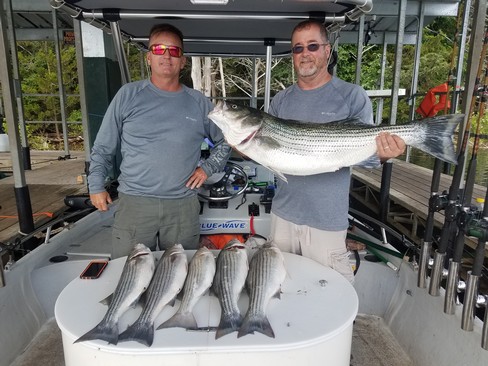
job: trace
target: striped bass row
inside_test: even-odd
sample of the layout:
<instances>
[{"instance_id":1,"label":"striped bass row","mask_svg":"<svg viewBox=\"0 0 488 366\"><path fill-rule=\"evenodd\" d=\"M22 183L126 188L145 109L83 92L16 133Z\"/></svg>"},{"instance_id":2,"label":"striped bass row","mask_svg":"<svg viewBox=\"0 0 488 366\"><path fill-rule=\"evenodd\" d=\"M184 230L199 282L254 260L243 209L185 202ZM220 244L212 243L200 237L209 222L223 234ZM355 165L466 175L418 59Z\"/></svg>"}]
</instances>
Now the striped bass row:
<instances>
[{"instance_id":1,"label":"striped bass row","mask_svg":"<svg viewBox=\"0 0 488 366\"><path fill-rule=\"evenodd\" d=\"M173 316L158 327L157 329L169 328L174 327L179 327L187 329L198 329L198 325L192 311L196 304L210 288L212 284L216 270L216 265L214 256L207 247L202 247L196 251L189 264L189 267L183 290L183 294L180 306L178 310Z\"/></svg>"},{"instance_id":2,"label":"striped bass row","mask_svg":"<svg viewBox=\"0 0 488 366\"><path fill-rule=\"evenodd\" d=\"M217 339L225 335L239 330L242 322L242 316L238 307L238 300L244 287L248 270L248 258L246 250L243 244L238 239L231 239L220 252L217 258L217 267L213 287L212 287L219 300L221 307L221 316L219 325L217 329L215 338Z\"/></svg>"},{"instance_id":3,"label":"striped bass row","mask_svg":"<svg viewBox=\"0 0 488 366\"><path fill-rule=\"evenodd\" d=\"M216 262L213 254L205 247L196 251L188 266L186 255L181 244L176 244L165 251L156 266L151 250L142 244L137 244L127 259L109 308L103 319L97 326L74 342L97 339L104 340L111 344L116 344L123 341L135 341L148 346L152 345L154 338L154 322L166 305L174 305L176 296L183 290L181 303L175 314L156 329L179 327L190 330L211 329L211 327L199 327L192 312L195 305L211 287L217 296L221 309L220 321L216 331L216 339L233 332L238 332L238 337L257 331L274 338L274 333L266 315L266 308L271 298L279 295L285 275L283 257L279 249L270 244L263 245L254 255L249 266L248 255L245 245L235 238L220 251ZM118 320L131 307L135 307L139 301L143 306L142 311L136 321L119 335ZM249 306L244 320L238 305L238 301L247 282L249 297Z\"/></svg>"},{"instance_id":4,"label":"striped bass row","mask_svg":"<svg viewBox=\"0 0 488 366\"><path fill-rule=\"evenodd\" d=\"M117 344L119 339L119 330L118 323L121 316L130 308L136 306L141 295L145 292L149 285L155 269L155 263L153 255L150 249L143 244L136 244L132 251L128 256L124 265L119 281L113 294L101 302L109 305L107 312L101 322L91 330L76 340L74 343L84 341L98 339L106 341L110 344Z\"/></svg>"},{"instance_id":5,"label":"striped bass row","mask_svg":"<svg viewBox=\"0 0 488 366\"><path fill-rule=\"evenodd\" d=\"M266 314L266 309L271 298L275 297L280 298L281 291L281 287L286 277L286 273L283 256L280 250L271 243L266 243L256 252L252 258L249 266L249 270L246 282L250 300L248 309L238 333L238 338L256 331L273 338L275 335Z\"/></svg>"},{"instance_id":6,"label":"striped bass row","mask_svg":"<svg viewBox=\"0 0 488 366\"><path fill-rule=\"evenodd\" d=\"M227 142L240 152L274 172L284 180L284 174L297 175L309 175L335 171L343 167L358 165L371 166L371 161L367 161L377 152L375 137L382 132L388 132L399 136L408 144L444 161L457 164L452 137L457 126L464 116L459 114L435 117L402 125L386 126L374 126L362 123L356 119L345 120L327 123L316 123L286 120L275 117L256 109L236 104L219 101L208 117L221 129Z\"/></svg>"},{"instance_id":7,"label":"striped bass row","mask_svg":"<svg viewBox=\"0 0 488 366\"><path fill-rule=\"evenodd\" d=\"M154 335L154 322L156 318L165 306L170 303L174 304L174 300L183 287L188 268L187 257L181 244L176 244L165 251L158 263L153 277L144 298L145 303L142 311L138 319L123 332L119 337L119 341L135 341L148 346L152 346Z\"/></svg>"}]
</instances>

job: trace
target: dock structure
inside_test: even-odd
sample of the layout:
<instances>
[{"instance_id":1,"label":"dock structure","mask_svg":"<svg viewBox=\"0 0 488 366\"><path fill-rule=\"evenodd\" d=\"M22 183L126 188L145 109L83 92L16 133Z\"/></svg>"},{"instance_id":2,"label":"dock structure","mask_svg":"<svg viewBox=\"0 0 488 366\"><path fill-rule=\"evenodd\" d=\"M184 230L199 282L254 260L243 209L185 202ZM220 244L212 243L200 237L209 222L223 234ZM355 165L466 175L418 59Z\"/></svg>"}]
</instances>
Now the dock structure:
<instances>
[{"instance_id":1,"label":"dock structure","mask_svg":"<svg viewBox=\"0 0 488 366\"><path fill-rule=\"evenodd\" d=\"M84 176L85 162L84 152L72 152L69 159L61 157L62 151L33 151L31 155L32 163L32 170L25 171L26 181L29 188L32 210L34 217L34 223L36 228L61 214L68 208L64 203L64 198L68 195L82 194L87 193L86 180ZM0 242L7 242L19 234L19 227L14 189L14 179L10 175L12 168L10 153L3 151L0 155L0 171L5 178L0 179Z\"/></svg>"},{"instance_id":2,"label":"dock structure","mask_svg":"<svg viewBox=\"0 0 488 366\"><path fill-rule=\"evenodd\" d=\"M394 158L389 197L389 205L386 223L419 244L421 242L429 207L430 190L432 177L432 170ZM350 196L379 216L381 207L380 200L380 195L382 175L382 168L370 169L353 167ZM451 175L441 174L439 193L448 192L452 179ZM486 193L486 187L475 185L473 192L473 205L476 198L484 198ZM435 228L440 230L444 222L444 215L442 211L434 214ZM466 238L466 244L473 248L477 245L477 239ZM485 254L488 255L488 249Z\"/></svg>"}]
</instances>

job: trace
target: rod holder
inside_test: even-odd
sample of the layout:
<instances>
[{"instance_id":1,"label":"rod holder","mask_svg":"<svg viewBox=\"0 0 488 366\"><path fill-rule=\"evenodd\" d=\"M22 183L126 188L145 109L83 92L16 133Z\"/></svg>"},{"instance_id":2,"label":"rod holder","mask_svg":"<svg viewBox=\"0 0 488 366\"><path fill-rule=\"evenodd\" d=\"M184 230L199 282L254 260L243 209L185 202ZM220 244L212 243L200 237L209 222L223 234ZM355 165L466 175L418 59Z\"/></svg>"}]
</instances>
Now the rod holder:
<instances>
[{"instance_id":1,"label":"rod holder","mask_svg":"<svg viewBox=\"0 0 488 366\"><path fill-rule=\"evenodd\" d=\"M426 288L427 282L427 273L432 243L426 241L422 241L419 261L419 265L417 285L420 288Z\"/></svg>"},{"instance_id":2,"label":"rod holder","mask_svg":"<svg viewBox=\"0 0 488 366\"><path fill-rule=\"evenodd\" d=\"M484 301L485 309L483 326L482 330L482 334L481 345L484 350L488 350L488 295L484 295Z\"/></svg>"},{"instance_id":3,"label":"rod holder","mask_svg":"<svg viewBox=\"0 0 488 366\"><path fill-rule=\"evenodd\" d=\"M467 282L464 300L461 323L461 328L466 331L473 331L475 309L477 296L478 292L478 285L480 276L476 276L471 273L471 271L468 271L467 276Z\"/></svg>"},{"instance_id":4,"label":"rod holder","mask_svg":"<svg viewBox=\"0 0 488 366\"><path fill-rule=\"evenodd\" d=\"M440 292L440 285L442 280L444 261L445 261L446 253L440 253L436 250L434 257L434 262L431 273L431 278L429 286L429 294L433 296L439 296Z\"/></svg>"},{"instance_id":5,"label":"rod holder","mask_svg":"<svg viewBox=\"0 0 488 366\"><path fill-rule=\"evenodd\" d=\"M449 314L454 314L455 311L457 294L459 277L459 271L460 263L454 261L450 258L449 264L447 280L446 285L446 290L444 302L444 313Z\"/></svg>"}]
</instances>

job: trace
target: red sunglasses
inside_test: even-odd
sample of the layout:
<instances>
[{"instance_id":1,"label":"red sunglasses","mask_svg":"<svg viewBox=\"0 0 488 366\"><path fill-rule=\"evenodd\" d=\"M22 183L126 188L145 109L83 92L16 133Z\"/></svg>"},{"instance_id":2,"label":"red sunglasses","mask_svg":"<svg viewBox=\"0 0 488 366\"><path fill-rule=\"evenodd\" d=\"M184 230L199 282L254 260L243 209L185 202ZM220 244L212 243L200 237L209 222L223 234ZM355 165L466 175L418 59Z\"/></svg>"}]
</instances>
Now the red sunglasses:
<instances>
[{"instance_id":1,"label":"red sunglasses","mask_svg":"<svg viewBox=\"0 0 488 366\"><path fill-rule=\"evenodd\" d=\"M150 51L155 55L164 55L167 49L169 52L170 56L179 58L183 55L183 51L180 47L176 46L167 46L163 44L154 44L149 47Z\"/></svg>"}]
</instances>

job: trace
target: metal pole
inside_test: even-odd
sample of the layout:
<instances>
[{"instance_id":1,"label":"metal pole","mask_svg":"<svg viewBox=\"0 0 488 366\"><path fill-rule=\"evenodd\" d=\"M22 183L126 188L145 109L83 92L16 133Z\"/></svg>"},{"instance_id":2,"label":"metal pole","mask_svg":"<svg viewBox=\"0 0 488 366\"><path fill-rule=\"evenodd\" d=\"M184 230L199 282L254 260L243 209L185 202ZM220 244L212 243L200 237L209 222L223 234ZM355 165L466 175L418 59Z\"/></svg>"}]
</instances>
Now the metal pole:
<instances>
[{"instance_id":1,"label":"metal pole","mask_svg":"<svg viewBox=\"0 0 488 366\"><path fill-rule=\"evenodd\" d=\"M252 93L250 102L250 106L254 108L257 108L257 94L256 75L256 63L257 59L253 57L252 62L253 62L252 67Z\"/></svg>"},{"instance_id":2,"label":"metal pole","mask_svg":"<svg viewBox=\"0 0 488 366\"><path fill-rule=\"evenodd\" d=\"M54 34L55 51L56 55L57 71L58 89L60 106L61 120L62 124L65 158L70 158L70 154L68 140L68 128L67 124L66 111L65 92L62 73L62 66L60 49L59 42L59 36L57 20L57 13L56 9L52 9L52 14Z\"/></svg>"},{"instance_id":3,"label":"metal pole","mask_svg":"<svg viewBox=\"0 0 488 366\"><path fill-rule=\"evenodd\" d=\"M383 49L381 63L380 80L379 89L382 90L384 89L384 82L386 63L387 50L387 46L386 37L384 37L383 40ZM379 125L380 124L381 124L383 112L384 99L382 96L378 101L377 105L376 116L375 124Z\"/></svg>"},{"instance_id":4,"label":"metal pole","mask_svg":"<svg viewBox=\"0 0 488 366\"><path fill-rule=\"evenodd\" d=\"M112 36L114 41L115 46L115 50L119 64L121 73L121 79L123 84L129 83L131 81L130 74L126 57L123 46L122 35L121 37L120 27L118 22L110 22L112 32Z\"/></svg>"},{"instance_id":5,"label":"metal pole","mask_svg":"<svg viewBox=\"0 0 488 366\"><path fill-rule=\"evenodd\" d=\"M266 60L265 83L265 90L264 111L268 113L270 102L270 92L271 76L272 50L272 46L275 44L274 39L267 39L264 44L267 48L266 49Z\"/></svg>"},{"instance_id":6,"label":"metal pole","mask_svg":"<svg viewBox=\"0 0 488 366\"><path fill-rule=\"evenodd\" d=\"M28 142L25 120L24 113L22 91L20 80L20 78L16 41L15 28L13 20L13 16L11 0L5 1L7 17L7 29L9 38L12 61L12 72L14 85L14 89L17 105L17 111L19 128L22 146L22 154L24 169L31 170L31 163L30 150Z\"/></svg>"},{"instance_id":7,"label":"metal pole","mask_svg":"<svg viewBox=\"0 0 488 366\"><path fill-rule=\"evenodd\" d=\"M88 113L86 99L85 76L83 60L83 44L81 26L81 21L74 19L73 23L75 38L76 57L77 65L79 89L80 101L80 107L81 111L83 132L85 155L85 172L87 175L89 166L90 156L90 146L92 146L90 139L89 129L88 124Z\"/></svg>"},{"instance_id":8,"label":"metal pole","mask_svg":"<svg viewBox=\"0 0 488 366\"><path fill-rule=\"evenodd\" d=\"M390 121L390 125L396 125L396 121L398 105L398 91L400 84L401 60L402 60L403 42L404 36L405 20L407 4L407 0L401 0L399 4L398 25L396 43L395 60L394 65L392 91L391 104Z\"/></svg>"},{"instance_id":9,"label":"metal pole","mask_svg":"<svg viewBox=\"0 0 488 366\"><path fill-rule=\"evenodd\" d=\"M423 35L424 18L425 8L425 3L421 2L420 12L418 18L418 23L417 36L415 48L415 53L413 75L411 86L411 96L410 103L409 120L412 121L415 119L415 112L416 96L418 84L418 77L420 65L421 50ZM406 162L410 162L411 147L407 145L406 156Z\"/></svg>"},{"instance_id":10,"label":"metal pole","mask_svg":"<svg viewBox=\"0 0 488 366\"><path fill-rule=\"evenodd\" d=\"M365 17L364 15L360 16L358 35L357 46L356 74L355 72L355 84L360 85L361 72L362 58L363 51L364 37L364 21Z\"/></svg>"},{"instance_id":11,"label":"metal pole","mask_svg":"<svg viewBox=\"0 0 488 366\"><path fill-rule=\"evenodd\" d=\"M3 8L3 3L0 3L0 26L1 30L0 41L0 79L5 111L5 116L7 123L9 134L9 141L14 181L14 190L16 201L19 223L20 232L25 233L31 233L34 229L34 225L29 190L25 178L24 168L21 162L21 158L20 139L18 129L18 118L17 111L14 105L15 98L13 85L12 74L6 29L5 12Z\"/></svg>"},{"instance_id":12,"label":"metal pole","mask_svg":"<svg viewBox=\"0 0 488 366\"><path fill-rule=\"evenodd\" d=\"M463 72L463 66L465 50L465 46L467 37L469 23L469 19L471 4L471 0L465 0L464 8L463 25L462 27L461 38L458 42L458 55L457 60L455 82L455 86L454 93L452 93L451 109L450 110L451 113L456 113L457 108L459 101L459 95L461 91L461 84Z\"/></svg>"}]
</instances>

